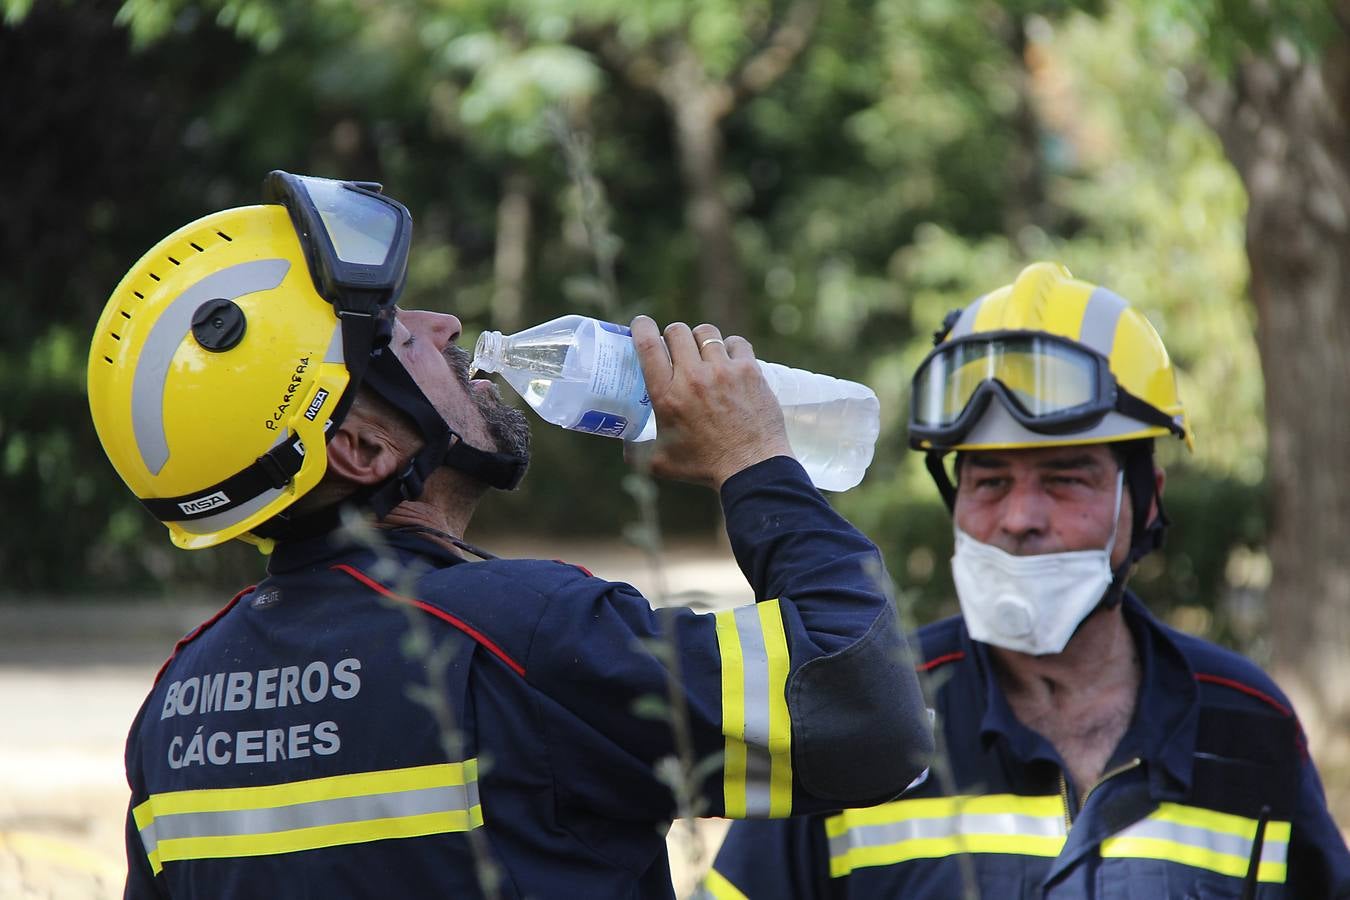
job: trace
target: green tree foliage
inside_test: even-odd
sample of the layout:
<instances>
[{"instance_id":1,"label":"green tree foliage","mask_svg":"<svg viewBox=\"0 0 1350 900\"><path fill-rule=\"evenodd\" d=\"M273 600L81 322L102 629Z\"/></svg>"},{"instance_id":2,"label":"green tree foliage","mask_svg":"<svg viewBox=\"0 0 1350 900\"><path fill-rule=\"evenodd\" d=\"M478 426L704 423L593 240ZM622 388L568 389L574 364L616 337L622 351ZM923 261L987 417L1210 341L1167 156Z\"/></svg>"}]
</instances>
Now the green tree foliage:
<instances>
[{"instance_id":1,"label":"green tree foliage","mask_svg":"<svg viewBox=\"0 0 1350 900\"><path fill-rule=\"evenodd\" d=\"M710 119L721 147L714 189L728 213L743 293L737 312L762 357L869 382L883 399L884 434L865 487L837 499L886 548L893 573L926 619L946 608L950 520L903 438L908 377L945 312L1012 278L1026 261L1051 257L1133 299L1157 322L1183 370L1200 446L1171 482L1177 540L1146 578L1167 604L1219 597L1234 549L1260 543L1264 441L1241 242L1242 192L1208 132L1186 109L1177 70L1148 64L1137 44L1147 19L1092 3L745 3L722 0L620 4L613 0L434 3L131 0L119 6L41 3L31 10L11 0L0 36L0 87L18 125L1 143L9 172L19 172L3 234L4 259L23 261L0 274L14 326L1 336L0 476L8 509L28 510L29 528L9 530L0 552L17 588L78 589L237 578L259 562L248 548L185 555L169 548L160 528L128 498L98 450L83 403L83 360L88 333L117 277L166 231L215 208L256 201L259 178L270 168L381 180L411 208L418 226L405 304L456 312L469 333L503 324L505 303L518 325L579 309L621 319L643 310L662 320L702 318L700 243L685 206L690 192L671 79L679 72L726 107ZM618 446L540 426L535 471L522 492L485 503L477 530L616 534L632 518ZM717 503L705 492L662 485L660 511L668 528L712 529ZM595 194L579 188L559 135L585 156ZM615 297L595 262L612 262ZM1242 529L1213 527L1215 509Z\"/></svg>"}]
</instances>

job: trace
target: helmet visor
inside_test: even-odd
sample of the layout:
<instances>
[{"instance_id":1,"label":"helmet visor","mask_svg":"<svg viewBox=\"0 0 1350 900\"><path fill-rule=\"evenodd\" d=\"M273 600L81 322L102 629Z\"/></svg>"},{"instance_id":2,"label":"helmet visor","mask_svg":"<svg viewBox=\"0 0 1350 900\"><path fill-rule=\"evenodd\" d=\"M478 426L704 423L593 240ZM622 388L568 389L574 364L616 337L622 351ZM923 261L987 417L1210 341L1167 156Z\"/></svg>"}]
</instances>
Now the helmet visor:
<instances>
[{"instance_id":1,"label":"helmet visor","mask_svg":"<svg viewBox=\"0 0 1350 900\"><path fill-rule=\"evenodd\" d=\"M264 200L286 205L304 249L318 292L341 312L377 315L390 311L404 283L411 237L411 216L403 205L380 193L380 184L343 181L272 171L264 182Z\"/></svg>"},{"instance_id":2,"label":"helmet visor","mask_svg":"<svg viewBox=\"0 0 1350 900\"><path fill-rule=\"evenodd\" d=\"M1051 434L1071 432L1090 425L1115 406L1116 386L1106 359L1082 345L1046 333L1002 332L973 335L944 343L933 350L917 370L912 387L910 423L911 438L941 445L956 444L974 425L990 400L997 396L1020 423L1031 430Z\"/></svg>"},{"instance_id":3,"label":"helmet visor","mask_svg":"<svg viewBox=\"0 0 1350 900\"><path fill-rule=\"evenodd\" d=\"M379 266L389 259L399 223L397 211L381 198L349 189L343 182L306 176L295 176L308 192L338 259L348 263Z\"/></svg>"}]
</instances>

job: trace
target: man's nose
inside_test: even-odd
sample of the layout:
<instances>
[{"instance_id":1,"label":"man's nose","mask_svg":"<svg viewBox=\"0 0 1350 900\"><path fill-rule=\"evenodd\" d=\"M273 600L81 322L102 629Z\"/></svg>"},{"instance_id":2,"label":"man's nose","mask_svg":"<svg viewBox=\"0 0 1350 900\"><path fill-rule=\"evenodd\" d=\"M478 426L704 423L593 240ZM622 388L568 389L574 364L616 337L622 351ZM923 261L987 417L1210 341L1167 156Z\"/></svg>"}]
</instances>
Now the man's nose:
<instances>
[{"instance_id":1,"label":"man's nose","mask_svg":"<svg viewBox=\"0 0 1350 900\"><path fill-rule=\"evenodd\" d=\"M405 312L404 316L412 319L411 323L405 320L405 324L412 330L432 340L437 349L442 350L458 339L462 332L462 322L454 315L423 310Z\"/></svg>"},{"instance_id":2,"label":"man's nose","mask_svg":"<svg viewBox=\"0 0 1350 900\"><path fill-rule=\"evenodd\" d=\"M1015 480L1001 504L999 527L1004 534L1018 543L1034 539L1048 532L1050 500L1040 485L1030 481Z\"/></svg>"}]
</instances>

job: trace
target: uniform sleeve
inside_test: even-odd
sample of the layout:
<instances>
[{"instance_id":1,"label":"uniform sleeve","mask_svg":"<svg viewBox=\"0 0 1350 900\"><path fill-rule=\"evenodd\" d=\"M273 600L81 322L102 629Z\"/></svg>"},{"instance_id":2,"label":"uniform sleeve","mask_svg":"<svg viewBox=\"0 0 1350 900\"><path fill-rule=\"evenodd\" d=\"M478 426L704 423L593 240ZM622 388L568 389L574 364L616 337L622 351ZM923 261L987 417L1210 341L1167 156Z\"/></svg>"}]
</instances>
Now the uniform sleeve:
<instances>
[{"instance_id":1,"label":"uniform sleeve","mask_svg":"<svg viewBox=\"0 0 1350 900\"><path fill-rule=\"evenodd\" d=\"M1313 762L1308 757L1301 766L1298 807L1290 838L1288 866L1288 887L1290 897L1350 898L1350 851L1328 810L1321 782Z\"/></svg>"},{"instance_id":2,"label":"uniform sleeve","mask_svg":"<svg viewBox=\"0 0 1350 900\"><path fill-rule=\"evenodd\" d=\"M821 822L818 818L801 817L784 820L750 820L733 823L709 873L703 881L695 900L811 900L828 897L828 885L823 883L828 867L828 854Z\"/></svg>"},{"instance_id":3,"label":"uniform sleeve","mask_svg":"<svg viewBox=\"0 0 1350 900\"><path fill-rule=\"evenodd\" d=\"M132 793L127 812L125 830L125 846L128 870L124 891L124 900L156 900L168 896L161 888L152 869L143 838L135 820L135 809L145 798L142 779L139 768L139 757L136 738L145 709L144 703L130 732L125 753L126 772Z\"/></svg>"},{"instance_id":4,"label":"uniform sleeve","mask_svg":"<svg viewBox=\"0 0 1350 900\"><path fill-rule=\"evenodd\" d=\"M124 900L157 900L165 895L160 892L152 871L131 811L129 806L126 824L126 851L128 866L128 872L124 892Z\"/></svg>"},{"instance_id":5,"label":"uniform sleeve","mask_svg":"<svg viewBox=\"0 0 1350 900\"><path fill-rule=\"evenodd\" d=\"M721 493L733 552L760 602L710 615L675 609L655 611L633 588L577 575L554 589L531 642L525 677L545 695L543 716L560 792L576 791L576 802L604 816L630 818L687 814L736 818L779 817L879 802L898 795L926 764L933 744L919 687L889 597L888 582L877 547L833 511L811 485L795 460L776 457L730 478ZM691 805L676 806L674 796L687 788ZM599 768L604 777L582 776Z\"/></svg>"}]
</instances>

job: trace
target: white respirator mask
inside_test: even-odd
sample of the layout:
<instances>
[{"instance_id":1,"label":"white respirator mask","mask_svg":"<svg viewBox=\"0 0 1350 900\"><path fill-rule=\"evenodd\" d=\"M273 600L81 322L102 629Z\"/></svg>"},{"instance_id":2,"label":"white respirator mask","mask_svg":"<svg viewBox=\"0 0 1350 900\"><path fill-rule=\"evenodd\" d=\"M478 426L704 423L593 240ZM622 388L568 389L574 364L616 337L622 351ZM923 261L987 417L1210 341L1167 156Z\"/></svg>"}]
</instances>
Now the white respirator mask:
<instances>
[{"instance_id":1,"label":"white respirator mask","mask_svg":"<svg viewBox=\"0 0 1350 900\"><path fill-rule=\"evenodd\" d=\"M1110 559L1115 543L1123 486L1123 471L1118 475L1111 535L1105 549L1018 556L980 542L955 526L955 549L951 566L962 614L971 639L1032 655L1061 653L1080 623L1096 608L1114 579Z\"/></svg>"}]
</instances>

